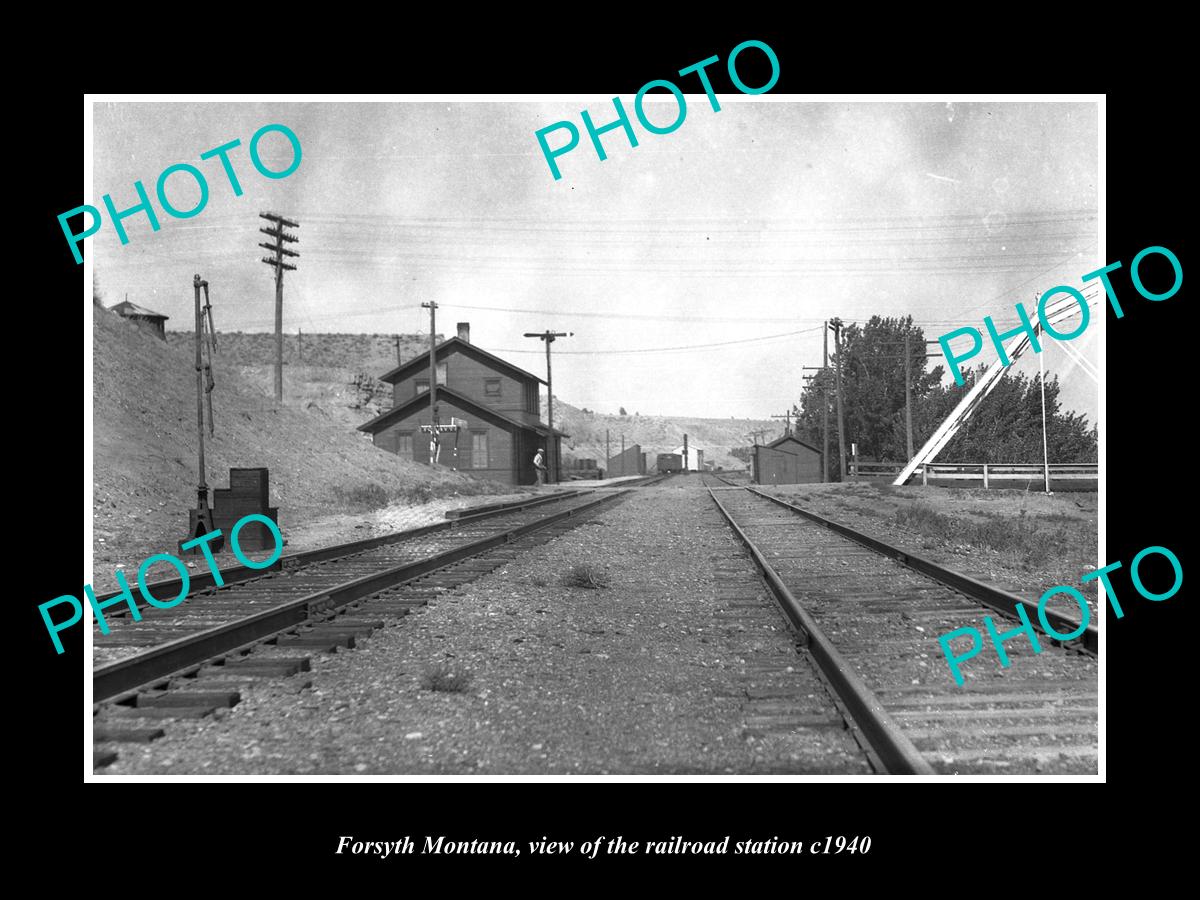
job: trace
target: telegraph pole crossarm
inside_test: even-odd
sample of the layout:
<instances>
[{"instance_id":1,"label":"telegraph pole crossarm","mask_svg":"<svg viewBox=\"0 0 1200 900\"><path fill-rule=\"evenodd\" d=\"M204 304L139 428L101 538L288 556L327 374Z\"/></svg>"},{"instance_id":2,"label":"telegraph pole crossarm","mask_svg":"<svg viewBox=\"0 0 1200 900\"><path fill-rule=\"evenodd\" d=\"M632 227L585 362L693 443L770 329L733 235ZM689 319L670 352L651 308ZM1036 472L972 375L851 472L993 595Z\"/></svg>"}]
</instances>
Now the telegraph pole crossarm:
<instances>
[{"instance_id":1,"label":"telegraph pole crossarm","mask_svg":"<svg viewBox=\"0 0 1200 900\"><path fill-rule=\"evenodd\" d=\"M277 251L286 256L293 257L299 257L300 253L289 250L286 248L278 248L274 245L263 242L261 242L257 245L275 253ZM274 265L274 260L270 262Z\"/></svg>"}]
</instances>

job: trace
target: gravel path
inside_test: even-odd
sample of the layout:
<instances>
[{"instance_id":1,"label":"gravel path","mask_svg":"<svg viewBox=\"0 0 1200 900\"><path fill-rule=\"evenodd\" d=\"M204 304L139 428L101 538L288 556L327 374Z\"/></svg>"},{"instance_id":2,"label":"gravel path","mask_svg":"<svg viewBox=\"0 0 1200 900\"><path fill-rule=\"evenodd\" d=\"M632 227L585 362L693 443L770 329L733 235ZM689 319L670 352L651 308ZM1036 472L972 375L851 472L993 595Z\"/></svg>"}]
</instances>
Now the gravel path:
<instances>
[{"instance_id":1,"label":"gravel path","mask_svg":"<svg viewBox=\"0 0 1200 900\"><path fill-rule=\"evenodd\" d=\"M471 774L870 773L863 756L806 657L798 653L781 613L769 602L748 561L694 476L642 489L547 544L520 552L492 572L383 628L352 651L312 657L312 673L258 684L243 692L243 701L220 717L167 723L165 737L148 745L122 744L118 761L105 774L374 774L413 773ZM465 692L428 691L422 679L436 666L471 679ZM601 589L564 586L565 573L586 564L610 585Z\"/></svg>"}]
</instances>

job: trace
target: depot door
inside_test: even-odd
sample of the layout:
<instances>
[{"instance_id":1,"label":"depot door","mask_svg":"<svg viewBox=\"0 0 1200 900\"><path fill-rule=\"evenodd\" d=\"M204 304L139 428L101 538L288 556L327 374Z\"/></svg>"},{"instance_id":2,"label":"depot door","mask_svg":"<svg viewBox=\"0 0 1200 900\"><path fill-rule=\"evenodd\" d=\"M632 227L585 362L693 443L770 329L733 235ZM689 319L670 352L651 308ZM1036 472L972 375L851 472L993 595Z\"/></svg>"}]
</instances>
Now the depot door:
<instances>
[{"instance_id":1,"label":"depot door","mask_svg":"<svg viewBox=\"0 0 1200 900\"><path fill-rule=\"evenodd\" d=\"M522 485L536 484L536 475L533 463L533 458L539 445L537 441L539 437L531 430L519 429L514 436L514 444L515 450L513 464L514 483Z\"/></svg>"}]
</instances>

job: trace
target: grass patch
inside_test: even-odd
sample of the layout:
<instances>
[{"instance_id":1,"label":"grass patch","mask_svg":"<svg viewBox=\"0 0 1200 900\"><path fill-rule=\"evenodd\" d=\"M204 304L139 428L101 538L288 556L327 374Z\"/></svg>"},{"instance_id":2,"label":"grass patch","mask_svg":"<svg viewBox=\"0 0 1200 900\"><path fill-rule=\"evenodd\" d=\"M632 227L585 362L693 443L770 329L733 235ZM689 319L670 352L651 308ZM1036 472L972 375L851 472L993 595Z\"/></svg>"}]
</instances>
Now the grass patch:
<instances>
[{"instance_id":1,"label":"grass patch","mask_svg":"<svg viewBox=\"0 0 1200 900\"><path fill-rule=\"evenodd\" d=\"M435 495L431 485L424 483L418 483L403 490L400 495L400 499L411 505L417 505L427 503L433 500Z\"/></svg>"},{"instance_id":2,"label":"grass patch","mask_svg":"<svg viewBox=\"0 0 1200 900\"><path fill-rule=\"evenodd\" d=\"M387 490L379 484L370 483L363 485L357 485L350 487L334 486L333 493L340 505L349 511L365 511L381 508L388 505L390 498Z\"/></svg>"},{"instance_id":3,"label":"grass patch","mask_svg":"<svg viewBox=\"0 0 1200 900\"><path fill-rule=\"evenodd\" d=\"M337 507L343 512L364 512L384 508L392 504L401 503L410 506L422 505L440 498L462 497L498 493L506 490L497 491L498 483L476 479L466 478L454 481L446 479L423 481L397 487L387 487L375 482L350 485L333 485L332 492Z\"/></svg>"},{"instance_id":4,"label":"grass patch","mask_svg":"<svg viewBox=\"0 0 1200 900\"><path fill-rule=\"evenodd\" d=\"M563 584L567 586L588 589L603 589L609 586L610 580L608 574L593 566L587 565L576 565L563 578Z\"/></svg>"},{"instance_id":5,"label":"grass patch","mask_svg":"<svg viewBox=\"0 0 1200 900\"><path fill-rule=\"evenodd\" d=\"M1051 512L1053 513L1046 513L1038 514L1036 518L1039 523L1048 523L1069 524L1081 522L1081 515L1074 515L1067 513Z\"/></svg>"},{"instance_id":6,"label":"grass patch","mask_svg":"<svg viewBox=\"0 0 1200 900\"><path fill-rule=\"evenodd\" d=\"M449 663L441 662L427 669L421 679L421 684L424 689L435 692L458 693L463 693L467 692L473 679L472 674L456 670Z\"/></svg>"},{"instance_id":7,"label":"grass patch","mask_svg":"<svg viewBox=\"0 0 1200 900\"><path fill-rule=\"evenodd\" d=\"M1016 556L1025 567L1043 564L1066 550L1068 542L1061 530L1039 528L1037 520L1026 515L1025 509L1019 510L1016 518L985 513L983 522L942 515L927 504L916 503L895 512L896 523L923 535L989 549Z\"/></svg>"},{"instance_id":8,"label":"grass patch","mask_svg":"<svg viewBox=\"0 0 1200 900\"><path fill-rule=\"evenodd\" d=\"M876 482L870 485L876 493L886 496L893 496L900 493L899 489L896 485L886 482Z\"/></svg>"}]
</instances>

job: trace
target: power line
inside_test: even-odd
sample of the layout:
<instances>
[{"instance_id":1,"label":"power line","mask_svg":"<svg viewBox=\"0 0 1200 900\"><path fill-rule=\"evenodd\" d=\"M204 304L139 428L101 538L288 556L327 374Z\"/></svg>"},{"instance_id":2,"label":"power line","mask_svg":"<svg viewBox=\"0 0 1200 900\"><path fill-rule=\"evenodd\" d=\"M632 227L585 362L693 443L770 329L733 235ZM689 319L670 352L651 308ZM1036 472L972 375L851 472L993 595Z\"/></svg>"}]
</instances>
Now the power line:
<instances>
[{"instance_id":1,"label":"power line","mask_svg":"<svg viewBox=\"0 0 1200 900\"><path fill-rule=\"evenodd\" d=\"M821 326L778 334L731 341L661 348L642 348L622 350L568 351L559 351L559 355L607 355L668 352L709 348L760 342L788 337L820 330ZM491 352L518 353L540 353L541 351L502 348Z\"/></svg>"}]
</instances>

